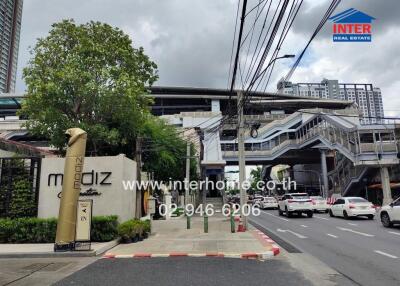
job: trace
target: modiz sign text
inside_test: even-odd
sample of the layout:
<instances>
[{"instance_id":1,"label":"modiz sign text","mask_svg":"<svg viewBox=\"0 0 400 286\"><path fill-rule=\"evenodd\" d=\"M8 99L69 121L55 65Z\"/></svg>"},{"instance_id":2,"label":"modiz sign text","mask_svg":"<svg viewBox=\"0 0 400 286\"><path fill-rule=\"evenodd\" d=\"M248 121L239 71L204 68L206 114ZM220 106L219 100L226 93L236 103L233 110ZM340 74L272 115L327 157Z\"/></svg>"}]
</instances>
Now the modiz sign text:
<instances>
[{"instance_id":1,"label":"modiz sign text","mask_svg":"<svg viewBox=\"0 0 400 286\"><path fill-rule=\"evenodd\" d=\"M347 10L329 18L329 19L333 21L333 42L371 42L372 38L372 22L375 18L353 8Z\"/></svg>"}]
</instances>

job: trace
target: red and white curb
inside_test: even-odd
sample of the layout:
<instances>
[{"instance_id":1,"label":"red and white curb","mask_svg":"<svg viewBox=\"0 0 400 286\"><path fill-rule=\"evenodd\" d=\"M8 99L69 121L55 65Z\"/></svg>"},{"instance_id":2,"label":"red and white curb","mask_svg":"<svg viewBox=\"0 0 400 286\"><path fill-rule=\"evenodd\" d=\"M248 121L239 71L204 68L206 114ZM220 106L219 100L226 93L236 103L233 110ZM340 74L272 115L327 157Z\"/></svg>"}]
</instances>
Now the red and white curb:
<instances>
[{"instance_id":1,"label":"red and white curb","mask_svg":"<svg viewBox=\"0 0 400 286\"><path fill-rule=\"evenodd\" d=\"M280 247L269 237L265 234L259 230L256 230L254 231L257 236L259 236L259 239L266 242L266 243L271 244L272 244L272 248L270 252L272 252L272 256L275 256L279 254L280 252Z\"/></svg>"},{"instance_id":2,"label":"red and white curb","mask_svg":"<svg viewBox=\"0 0 400 286\"><path fill-rule=\"evenodd\" d=\"M181 257L210 257L231 258L254 259L264 259L272 257L275 255L273 251L269 251L261 253L171 253L161 254L147 253L123 254L116 254L108 253L102 256L105 258L114 259L121 258L148 258Z\"/></svg>"}]
</instances>

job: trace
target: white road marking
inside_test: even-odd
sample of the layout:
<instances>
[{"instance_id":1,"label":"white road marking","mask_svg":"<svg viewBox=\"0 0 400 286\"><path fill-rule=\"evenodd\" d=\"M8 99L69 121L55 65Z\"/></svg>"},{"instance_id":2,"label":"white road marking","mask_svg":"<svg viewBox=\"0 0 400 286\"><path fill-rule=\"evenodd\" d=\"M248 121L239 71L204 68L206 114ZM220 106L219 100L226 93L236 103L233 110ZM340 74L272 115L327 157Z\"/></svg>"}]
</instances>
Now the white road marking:
<instances>
[{"instance_id":1,"label":"white road marking","mask_svg":"<svg viewBox=\"0 0 400 286\"><path fill-rule=\"evenodd\" d=\"M347 223L350 225L354 226L358 226L358 224L352 223Z\"/></svg>"},{"instance_id":2,"label":"white road marking","mask_svg":"<svg viewBox=\"0 0 400 286\"><path fill-rule=\"evenodd\" d=\"M331 234L327 233L326 235L334 238L338 238L338 236Z\"/></svg>"},{"instance_id":3,"label":"white road marking","mask_svg":"<svg viewBox=\"0 0 400 286\"><path fill-rule=\"evenodd\" d=\"M323 220L328 220L330 219L318 216L314 216L315 218Z\"/></svg>"},{"instance_id":4,"label":"white road marking","mask_svg":"<svg viewBox=\"0 0 400 286\"><path fill-rule=\"evenodd\" d=\"M378 250L374 250L374 252L382 255L385 256L395 259L399 258L398 257L384 252Z\"/></svg>"},{"instance_id":5,"label":"white road marking","mask_svg":"<svg viewBox=\"0 0 400 286\"><path fill-rule=\"evenodd\" d=\"M350 229L346 228L338 227L337 228L343 231L351 232L357 234L368 237L374 237L374 235L370 234L357 231Z\"/></svg>"},{"instance_id":6,"label":"white road marking","mask_svg":"<svg viewBox=\"0 0 400 286\"><path fill-rule=\"evenodd\" d=\"M290 230L286 230L280 229L278 227L277 231L280 232L287 232L292 234L298 237L299 238L303 239L307 238L307 237L297 233Z\"/></svg>"},{"instance_id":7,"label":"white road marking","mask_svg":"<svg viewBox=\"0 0 400 286\"><path fill-rule=\"evenodd\" d=\"M389 232L387 233L396 234L394 235L399 235L400 237L400 232L387 231Z\"/></svg>"},{"instance_id":8,"label":"white road marking","mask_svg":"<svg viewBox=\"0 0 400 286\"><path fill-rule=\"evenodd\" d=\"M309 227L305 225L300 225L301 227L305 228Z\"/></svg>"},{"instance_id":9,"label":"white road marking","mask_svg":"<svg viewBox=\"0 0 400 286\"><path fill-rule=\"evenodd\" d=\"M285 221L289 221L290 220L277 216L267 212L263 212L266 214L277 218Z\"/></svg>"}]
</instances>

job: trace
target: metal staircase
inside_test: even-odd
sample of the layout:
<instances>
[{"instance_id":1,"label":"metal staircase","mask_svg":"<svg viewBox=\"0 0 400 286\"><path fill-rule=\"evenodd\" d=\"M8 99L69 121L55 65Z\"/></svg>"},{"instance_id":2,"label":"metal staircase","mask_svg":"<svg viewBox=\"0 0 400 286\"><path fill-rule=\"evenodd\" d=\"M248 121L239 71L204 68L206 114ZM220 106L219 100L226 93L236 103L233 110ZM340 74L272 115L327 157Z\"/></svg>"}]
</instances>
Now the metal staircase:
<instances>
[{"instance_id":1,"label":"metal staircase","mask_svg":"<svg viewBox=\"0 0 400 286\"><path fill-rule=\"evenodd\" d=\"M255 139L250 138L245 141L246 160L250 160L254 158L258 160L270 161L291 150L296 150L309 148L322 143L325 148L338 151L352 162L354 166L365 166L388 165L398 164L398 160L397 155L398 151L395 133L394 126L390 125L382 125L362 126L341 117L337 114L320 112L321 113L310 113L305 115L301 112L296 112L290 119L298 118L302 114L302 121L296 128L292 128L293 121L287 120L288 125L282 124L279 130L274 130L273 135L269 132L261 132L261 136ZM232 161L237 160L237 144L233 141L221 141L221 148L223 152L223 158L227 161Z\"/></svg>"},{"instance_id":2,"label":"metal staircase","mask_svg":"<svg viewBox=\"0 0 400 286\"><path fill-rule=\"evenodd\" d=\"M336 164L335 169L328 173L328 177L332 183L332 188L329 195L336 194L345 195L350 192L353 186L360 183L363 178L369 173L370 173L372 168L367 166L354 166L351 161L344 157Z\"/></svg>"}]
</instances>

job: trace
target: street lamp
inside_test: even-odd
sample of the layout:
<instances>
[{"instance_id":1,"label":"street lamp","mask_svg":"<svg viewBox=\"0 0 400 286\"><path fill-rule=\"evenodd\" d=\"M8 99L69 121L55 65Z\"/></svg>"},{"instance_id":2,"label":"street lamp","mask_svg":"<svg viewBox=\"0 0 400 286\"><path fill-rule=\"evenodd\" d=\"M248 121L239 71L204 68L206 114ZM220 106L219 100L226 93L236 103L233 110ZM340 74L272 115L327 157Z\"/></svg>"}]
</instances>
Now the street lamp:
<instances>
[{"instance_id":1,"label":"street lamp","mask_svg":"<svg viewBox=\"0 0 400 286\"><path fill-rule=\"evenodd\" d=\"M250 85L250 86L256 82L267 70L271 64L275 62L276 60L286 58L293 58L296 56L292 54L287 54L279 57L277 57L275 58L270 61L266 68L264 68L262 72L254 79Z\"/></svg>"}]
</instances>

